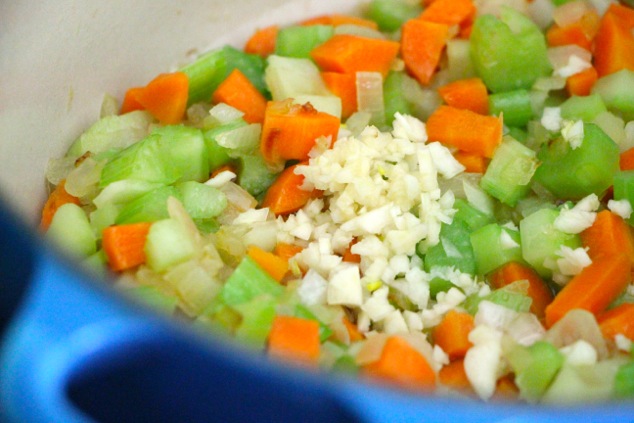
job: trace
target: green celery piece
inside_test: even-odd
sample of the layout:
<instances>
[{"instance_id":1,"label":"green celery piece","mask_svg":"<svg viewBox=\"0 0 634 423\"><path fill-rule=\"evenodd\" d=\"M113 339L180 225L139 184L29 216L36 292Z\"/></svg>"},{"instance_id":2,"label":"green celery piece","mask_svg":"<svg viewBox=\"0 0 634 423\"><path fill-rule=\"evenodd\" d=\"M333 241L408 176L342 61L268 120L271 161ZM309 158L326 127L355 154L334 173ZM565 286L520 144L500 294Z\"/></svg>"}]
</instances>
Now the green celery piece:
<instances>
[{"instance_id":1,"label":"green celery piece","mask_svg":"<svg viewBox=\"0 0 634 423\"><path fill-rule=\"evenodd\" d=\"M294 312L294 316L310 320L318 321L319 325L319 333L320 341L323 342L327 340L333 333L332 329L325 324L320 320L311 312L309 308L301 304L296 304Z\"/></svg>"},{"instance_id":2,"label":"green celery piece","mask_svg":"<svg viewBox=\"0 0 634 423\"><path fill-rule=\"evenodd\" d=\"M179 191L183 206L192 219L207 219L215 217L221 214L227 206L227 199L225 194L217 188L194 181L188 181L175 185Z\"/></svg>"},{"instance_id":3,"label":"green celery piece","mask_svg":"<svg viewBox=\"0 0 634 423\"><path fill-rule=\"evenodd\" d=\"M466 223L460 220L454 219L451 224L442 224L439 243L429 248L424 258L424 269L429 272L436 267L453 267L464 273L475 274L476 270L476 262L473 249L470 238L470 228Z\"/></svg>"},{"instance_id":4,"label":"green celery piece","mask_svg":"<svg viewBox=\"0 0 634 423\"><path fill-rule=\"evenodd\" d=\"M199 231L205 234L216 233L220 227L220 225L216 219L211 218L209 219L193 219L194 222Z\"/></svg>"},{"instance_id":5,"label":"green celery piece","mask_svg":"<svg viewBox=\"0 0 634 423\"><path fill-rule=\"evenodd\" d=\"M436 296L441 292L446 292L450 289L456 285L447 280L443 278L438 277L434 277L429 283L430 295L432 299L436 299Z\"/></svg>"},{"instance_id":6,"label":"green celery piece","mask_svg":"<svg viewBox=\"0 0 634 423\"><path fill-rule=\"evenodd\" d=\"M569 143L560 137L548 145L544 145L537 156L542 162L535 173L534 179L559 199L580 199L592 193L601 196L613 183L614 175L619 169L619 148L613 140L602 130L596 125L589 123L584 123L584 138L582 143L577 149L572 149Z\"/></svg>"},{"instance_id":7,"label":"green celery piece","mask_svg":"<svg viewBox=\"0 0 634 423\"><path fill-rule=\"evenodd\" d=\"M534 82L540 77L549 75L552 69L547 54L547 46L543 33L533 21L521 13L508 7L503 7L499 19L492 15L485 14L478 17L475 21L470 39L471 43L471 56L477 72L491 92L496 93L521 89L530 89Z\"/></svg>"},{"instance_id":8,"label":"green celery piece","mask_svg":"<svg viewBox=\"0 0 634 423\"><path fill-rule=\"evenodd\" d=\"M248 124L242 119L231 122L208 130L203 133L204 138L207 149L210 172L228 163L233 159L230 156L230 149L224 147L218 144L217 137L223 133L245 126Z\"/></svg>"},{"instance_id":9,"label":"green celery piece","mask_svg":"<svg viewBox=\"0 0 634 423\"><path fill-rule=\"evenodd\" d=\"M564 356L555 346L548 342L544 341L538 341L528 347L517 344L513 346L504 354L516 376L515 381L520 391L520 397L532 403L538 402L553 380L564 363Z\"/></svg>"},{"instance_id":10,"label":"green celery piece","mask_svg":"<svg viewBox=\"0 0 634 423\"><path fill-rule=\"evenodd\" d=\"M274 54L267 57L267 65L265 73L265 80L270 91L273 100L278 101L284 100L302 95L332 95L328 90L321 76L320 71L316 64L311 59L283 57Z\"/></svg>"},{"instance_id":11,"label":"green celery piece","mask_svg":"<svg viewBox=\"0 0 634 423\"><path fill-rule=\"evenodd\" d=\"M454 208L456 212L454 216L454 220L460 220L466 223L470 230L473 231L493 222L493 217L485 213L473 206L467 201L458 197L454 202Z\"/></svg>"},{"instance_id":12,"label":"green celery piece","mask_svg":"<svg viewBox=\"0 0 634 423\"><path fill-rule=\"evenodd\" d=\"M131 201L122 207L115 221L116 224L121 224L141 222L152 222L167 218L169 215L167 209L167 198L174 197L180 200L180 193L174 186L162 186L143 195Z\"/></svg>"},{"instance_id":13,"label":"green celery piece","mask_svg":"<svg viewBox=\"0 0 634 423\"><path fill-rule=\"evenodd\" d=\"M543 264L548 259L556 260L559 257L555 254L563 245L574 249L582 245L578 234L568 234L560 231L554 227L554 222L559 214L559 210L547 208L543 208L525 217L520 222L520 233L522 241L522 257L529 264L543 277L552 277L552 271Z\"/></svg>"},{"instance_id":14,"label":"green celery piece","mask_svg":"<svg viewBox=\"0 0 634 423\"><path fill-rule=\"evenodd\" d=\"M100 277L104 277L108 276L108 269L107 257L105 253L101 248L93 254L84 259L81 263L84 269L91 273Z\"/></svg>"},{"instance_id":15,"label":"green celery piece","mask_svg":"<svg viewBox=\"0 0 634 423\"><path fill-rule=\"evenodd\" d=\"M170 184L178 180L183 175L177 167L173 165L169 153L168 141L159 134L153 134L121 151L106 164L102 171L99 185L101 189L113 182L128 179L132 179L165 184Z\"/></svg>"},{"instance_id":16,"label":"green celery piece","mask_svg":"<svg viewBox=\"0 0 634 423\"><path fill-rule=\"evenodd\" d=\"M528 133L524 129L516 127L509 127L508 130L508 135L509 135L513 138L522 143L526 143L526 142L528 138Z\"/></svg>"},{"instance_id":17,"label":"green celery piece","mask_svg":"<svg viewBox=\"0 0 634 423\"><path fill-rule=\"evenodd\" d=\"M339 373L351 375L355 375L359 373L359 366L356 362L355 358L348 354L344 354L339 357L332 366L332 370Z\"/></svg>"},{"instance_id":18,"label":"green celery piece","mask_svg":"<svg viewBox=\"0 0 634 423\"><path fill-rule=\"evenodd\" d=\"M463 306L468 313L474 315L477 313L479 306L482 301L488 301L507 308L514 311L521 312L528 312L533 300L524 293L517 291L517 282L514 283L495 290L485 296L481 297L477 293L469 296L465 301Z\"/></svg>"},{"instance_id":19,"label":"green celery piece","mask_svg":"<svg viewBox=\"0 0 634 423\"><path fill-rule=\"evenodd\" d=\"M572 96L562 103L560 107L561 109L561 116L565 119L580 119L586 121L590 121L603 112L607 111L607 108L601 97L597 93L586 96Z\"/></svg>"},{"instance_id":20,"label":"green celery piece","mask_svg":"<svg viewBox=\"0 0 634 423\"><path fill-rule=\"evenodd\" d=\"M275 47L275 54L281 56L299 58L310 58L310 53L313 49L331 38L334 34L334 27L331 25L314 25L304 26L298 25L281 28L278 32Z\"/></svg>"},{"instance_id":21,"label":"green celery piece","mask_svg":"<svg viewBox=\"0 0 634 423\"><path fill-rule=\"evenodd\" d=\"M181 263L194 257L197 251L195 242L191 237L184 225L177 220L169 218L154 222L151 226L147 236L145 247L148 267L157 272L162 272L177 264Z\"/></svg>"},{"instance_id":22,"label":"green celery piece","mask_svg":"<svg viewBox=\"0 0 634 423\"><path fill-rule=\"evenodd\" d=\"M147 305L153 309L168 315L171 315L175 311L178 301L176 297L165 294L156 287L154 286L149 285L143 286L125 289L123 292L128 295L133 299Z\"/></svg>"},{"instance_id":23,"label":"green celery piece","mask_svg":"<svg viewBox=\"0 0 634 423\"><path fill-rule=\"evenodd\" d=\"M376 22L381 31L393 32L399 29L407 20L415 18L419 16L423 9L418 2L412 2L404 0L372 0L369 5L367 12L368 18Z\"/></svg>"},{"instance_id":24,"label":"green celery piece","mask_svg":"<svg viewBox=\"0 0 634 423\"><path fill-rule=\"evenodd\" d=\"M515 206L519 200L527 196L530 190L530 182L539 164L535 152L521 143L509 136L505 136L501 144L499 145L480 182L480 186L490 195L500 200L501 202L510 206Z\"/></svg>"},{"instance_id":25,"label":"green celery piece","mask_svg":"<svg viewBox=\"0 0 634 423\"><path fill-rule=\"evenodd\" d=\"M600 95L609 110L621 114L625 121L634 120L634 70L624 69L598 79L592 89L592 93Z\"/></svg>"},{"instance_id":26,"label":"green celery piece","mask_svg":"<svg viewBox=\"0 0 634 423\"><path fill-rule=\"evenodd\" d=\"M242 52L230 46L225 47L208 52L201 56L194 62L179 69L188 76L189 84L188 105L202 101L208 101L215 90L234 69L239 69L254 85L257 89L265 95L267 95L267 90L263 80L264 66L264 60L259 56Z\"/></svg>"},{"instance_id":27,"label":"green celery piece","mask_svg":"<svg viewBox=\"0 0 634 423\"><path fill-rule=\"evenodd\" d=\"M615 174L614 179L614 200L627 200L634 205L634 170L628 170L626 171L619 171ZM632 226L634 223L634 216L632 216L627 220Z\"/></svg>"},{"instance_id":28,"label":"green celery piece","mask_svg":"<svg viewBox=\"0 0 634 423\"><path fill-rule=\"evenodd\" d=\"M166 141L168 152L172 165L176 167L181 175L179 181L206 181L209 177L210 172L209 168L208 153L202 132L196 128L179 125L172 125L157 128L151 133L160 135Z\"/></svg>"},{"instance_id":29,"label":"green celery piece","mask_svg":"<svg viewBox=\"0 0 634 423\"><path fill-rule=\"evenodd\" d=\"M471 233L470 239L473 249L476 262L477 275L484 275L494 270L504 264L511 261L518 261L523 262L521 251L520 232L504 227L496 223L491 223ZM507 236L518 245L513 247L510 243L505 243L504 240Z\"/></svg>"},{"instance_id":30,"label":"green celery piece","mask_svg":"<svg viewBox=\"0 0 634 423\"><path fill-rule=\"evenodd\" d=\"M91 226L98 239L101 239L103 230L109 226L115 224L117 218L120 212L120 207L111 203L107 203L104 207L96 209L89 214L89 218Z\"/></svg>"},{"instance_id":31,"label":"green celery piece","mask_svg":"<svg viewBox=\"0 0 634 423\"><path fill-rule=\"evenodd\" d=\"M614 393L617 398L630 398L634 397L634 362L631 361L627 363L620 366L616 374L614 382Z\"/></svg>"},{"instance_id":32,"label":"green celery piece","mask_svg":"<svg viewBox=\"0 0 634 423\"><path fill-rule=\"evenodd\" d=\"M248 302L257 297L264 294L268 294L275 298L279 297L284 292L284 288L279 284L265 271L255 262L250 257L245 256L225 283L219 295L222 301L231 307Z\"/></svg>"},{"instance_id":33,"label":"green celery piece","mask_svg":"<svg viewBox=\"0 0 634 423\"><path fill-rule=\"evenodd\" d=\"M129 202L147 193L165 185L155 182L150 182L133 179L125 179L113 182L105 187L93 200L94 205L99 209L107 207L111 205L120 206Z\"/></svg>"},{"instance_id":34,"label":"green celery piece","mask_svg":"<svg viewBox=\"0 0 634 423\"><path fill-rule=\"evenodd\" d=\"M87 215L81 207L73 203L67 203L58 208L54 215L50 225L46 233L46 238L51 241L64 252L76 258L87 258L97 251L96 237L91 226Z\"/></svg>"},{"instance_id":35,"label":"green celery piece","mask_svg":"<svg viewBox=\"0 0 634 423\"><path fill-rule=\"evenodd\" d=\"M588 404L607 401L614 397L615 377L622 361L618 359L609 359L600 361L593 365L581 365L575 366L565 361L556 376L540 400L542 404L555 404L559 405L582 404Z\"/></svg>"},{"instance_id":36,"label":"green celery piece","mask_svg":"<svg viewBox=\"0 0 634 423\"><path fill-rule=\"evenodd\" d=\"M236 339L243 342L252 347L258 349L262 349L265 347L267 338L273 323L276 313L277 298L265 294L255 297L247 302L235 305L233 308L241 315L242 319L235 332Z\"/></svg>"},{"instance_id":37,"label":"green celery piece","mask_svg":"<svg viewBox=\"0 0 634 423\"><path fill-rule=\"evenodd\" d=\"M489 114L498 116L502 113L505 126L518 127L523 127L534 117L531 102L531 98L528 90L524 89L517 89L519 90L508 91L496 93L489 96Z\"/></svg>"},{"instance_id":38,"label":"green celery piece","mask_svg":"<svg viewBox=\"0 0 634 423\"><path fill-rule=\"evenodd\" d=\"M252 195L255 197L265 192L270 187L277 177L278 173L272 173L260 153L255 155L244 155L239 158L239 164L238 177L239 185Z\"/></svg>"},{"instance_id":39,"label":"green celery piece","mask_svg":"<svg viewBox=\"0 0 634 423\"><path fill-rule=\"evenodd\" d=\"M227 305L217 296L194 321L195 326L202 328L204 330L210 329L219 333L226 334L234 334L241 322L242 317L238 311Z\"/></svg>"},{"instance_id":40,"label":"green celery piece","mask_svg":"<svg viewBox=\"0 0 634 423\"><path fill-rule=\"evenodd\" d=\"M403 80L406 77L404 72L391 71L385 79L383 87L383 93L385 108L385 116L386 122L393 122L395 113L398 113L411 115L414 113L410 103L407 99L404 91Z\"/></svg>"},{"instance_id":41,"label":"green celery piece","mask_svg":"<svg viewBox=\"0 0 634 423\"><path fill-rule=\"evenodd\" d=\"M475 77L476 73L471 54L470 40L466 39L454 38L447 41L446 51L447 55L447 62L448 76L450 81L453 81Z\"/></svg>"}]
</instances>

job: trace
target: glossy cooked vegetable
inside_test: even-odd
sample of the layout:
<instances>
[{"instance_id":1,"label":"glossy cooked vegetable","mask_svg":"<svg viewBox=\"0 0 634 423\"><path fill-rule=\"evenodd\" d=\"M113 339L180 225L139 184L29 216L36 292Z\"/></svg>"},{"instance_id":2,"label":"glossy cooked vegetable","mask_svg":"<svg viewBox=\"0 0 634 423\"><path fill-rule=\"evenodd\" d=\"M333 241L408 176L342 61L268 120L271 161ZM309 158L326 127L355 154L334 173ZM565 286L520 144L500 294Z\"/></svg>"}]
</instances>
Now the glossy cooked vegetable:
<instances>
[{"instance_id":1,"label":"glossy cooked vegetable","mask_svg":"<svg viewBox=\"0 0 634 423\"><path fill-rule=\"evenodd\" d=\"M183 315L204 332L223 333L282 362L348 373L408 390L553 403L631 398L634 248L632 205L634 201L634 12L629 6L605 1L517 1L512 8L495 1L437 0L420 2L371 0L365 16L325 15L287 26L272 25L255 31L242 50L227 46L212 50L180 69L128 90L117 115L103 116L73 144L64 158L52 160L47 176L54 187L42 213L42 231L89 267L109 270L117 288L165 313Z\"/></svg>"}]
</instances>

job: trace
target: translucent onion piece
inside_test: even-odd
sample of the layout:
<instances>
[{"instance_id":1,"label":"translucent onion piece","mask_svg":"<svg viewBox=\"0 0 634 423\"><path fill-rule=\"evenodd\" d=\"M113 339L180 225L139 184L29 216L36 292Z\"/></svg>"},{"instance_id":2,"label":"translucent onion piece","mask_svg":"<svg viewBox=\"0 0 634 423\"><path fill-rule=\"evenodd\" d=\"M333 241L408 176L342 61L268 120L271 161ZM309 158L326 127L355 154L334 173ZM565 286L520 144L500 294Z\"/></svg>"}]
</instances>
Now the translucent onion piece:
<instances>
[{"instance_id":1,"label":"translucent onion piece","mask_svg":"<svg viewBox=\"0 0 634 423\"><path fill-rule=\"evenodd\" d=\"M113 95L105 94L102 102L100 112L100 118L108 116L114 116L119 114L119 105L117 100Z\"/></svg>"},{"instance_id":2,"label":"translucent onion piece","mask_svg":"<svg viewBox=\"0 0 634 423\"><path fill-rule=\"evenodd\" d=\"M209 114L212 117L221 125L234 121L241 118L245 114L237 109L224 103L219 103L210 109Z\"/></svg>"},{"instance_id":3,"label":"translucent onion piece","mask_svg":"<svg viewBox=\"0 0 634 423\"><path fill-rule=\"evenodd\" d=\"M346 122L347 129L351 132L353 136L359 135L370 123L372 116L369 112L355 112L350 116Z\"/></svg>"},{"instance_id":4,"label":"translucent onion piece","mask_svg":"<svg viewBox=\"0 0 634 423\"><path fill-rule=\"evenodd\" d=\"M234 158L241 153L249 153L255 150L259 147L261 128L261 124L257 123L254 123L231 130L223 132L216 137L217 143L221 146L231 150L233 150L227 153Z\"/></svg>"},{"instance_id":5,"label":"translucent onion piece","mask_svg":"<svg viewBox=\"0 0 634 423\"><path fill-rule=\"evenodd\" d=\"M335 28L335 34L343 34L360 36L362 37L376 39L386 39L385 35L379 31L373 29L365 26L352 24L345 24L339 25Z\"/></svg>"},{"instance_id":6,"label":"translucent onion piece","mask_svg":"<svg viewBox=\"0 0 634 423\"><path fill-rule=\"evenodd\" d=\"M105 163L106 162L98 162L89 157L85 159L67 175L65 186L66 191L73 196L80 198L94 197L98 191L98 183L100 179L102 169Z\"/></svg>"},{"instance_id":7,"label":"translucent onion piece","mask_svg":"<svg viewBox=\"0 0 634 423\"><path fill-rule=\"evenodd\" d=\"M579 309L574 309L569 312L546 332L544 339L559 348L569 345L580 339L590 343L596 350L600 360L608 357L608 351L606 343L594 315L588 311Z\"/></svg>"},{"instance_id":8,"label":"translucent onion piece","mask_svg":"<svg viewBox=\"0 0 634 423\"><path fill-rule=\"evenodd\" d=\"M356 355L355 360L358 365L363 365L371 363L377 361L380 357L386 342L390 335L378 333L369 336L360 349Z\"/></svg>"},{"instance_id":9,"label":"translucent onion piece","mask_svg":"<svg viewBox=\"0 0 634 423\"><path fill-rule=\"evenodd\" d=\"M76 159L72 157L64 157L57 159L50 159L47 164L46 173L46 178L50 183L54 185L58 185L74 168Z\"/></svg>"},{"instance_id":10,"label":"translucent onion piece","mask_svg":"<svg viewBox=\"0 0 634 423\"><path fill-rule=\"evenodd\" d=\"M378 72L357 72L356 77L357 99L358 111L363 112L367 112L371 114L371 123L379 128L385 126L385 111L383 97L383 80L382 75Z\"/></svg>"},{"instance_id":11,"label":"translucent onion piece","mask_svg":"<svg viewBox=\"0 0 634 423\"><path fill-rule=\"evenodd\" d=\"M583 15L591 9L588 3L582 0L570 1L554 9L552 16L554 21L558 26L563 27L567 26L580 20Z\"/></svg>"},{"instance_id":12,"label":"translucent onion piece","mask_svg":"<svg viewBox=\"0 0 634 423\"><path fill-rule=\"evenodd\" d=\"M543 30L547 29L551 24L553 20L553 12L555 8L551 0L534 0L528 4L528 11L530 16L537 25Z\"/></svg>"}]
</instances>

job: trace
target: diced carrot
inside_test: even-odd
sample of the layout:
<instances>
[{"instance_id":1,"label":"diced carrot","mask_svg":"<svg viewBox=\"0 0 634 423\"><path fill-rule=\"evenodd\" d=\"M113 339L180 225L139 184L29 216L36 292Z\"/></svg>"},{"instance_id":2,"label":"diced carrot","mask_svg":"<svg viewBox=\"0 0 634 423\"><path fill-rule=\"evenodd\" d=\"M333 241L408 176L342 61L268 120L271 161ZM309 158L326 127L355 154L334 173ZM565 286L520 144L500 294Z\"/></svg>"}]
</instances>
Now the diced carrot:
<instances>
[{"instance_id":1,"label":"diced carrot","mask_svg":"<svg viewBox=\"0 0 634 423\"><path fill-rule=\"evenodd\" d=\"M346 34L339 34L332 37L324 43L311 50L311 57L323 71L330 72L348 73L353 74L357 72L379 72L385 77L390 69L399 51L399 43L382 39L376 39Z\"/></svg>"},{"instance_id":2,"label":"diced carrot","mask_svg":"<svg viewBox=\"0 0 634 423\"><path fill-rule=\"evenodd\" d=\"M436 384L436 374L424 356L404 339L398 336L391 336L386 342L379 359L363 366L361 371L363 375L373 378L382 380L400 387L416 390L430 390L434 388Z\"/></svg>"},{"instance_id":3,"label":"diced carrot","mask_svg":"<svg viewBox=\"0 0 634 423\"><path fill-rule=\"evenodd\" d=\"M608 339L614 339L616 335L620 334L634 341L634 303L624 303L599 315L598 319L599 326L604 337Z\"/></svg>"},{"instance_id":4,"label":"diced carrot","mask_svg":"<svg viewBox=\"0 0 634 423\"><path fill-rule=\"evenodd\" d=\"M297 254L301 252L303 249L301 246L290 244L278 242L274 249L274 254L281 258L286 260L287 262L293 257Z\"/></svg>"},{"instance_id":5,"label":"diced carrot","mask_svg":"<svg viewBox=\"0 0 634 423\"><path fill-rule=\"evenodd\" d=\"M486 86L480 78L474 77L455 81L438 88L439 93L447 105L461 109L466 109L484 115L488 115L489 110L488 99L488 92Z\"/></svg>"},{"instance_id":6,"label":"diced carrot","mask_svg":"<svg viewBox=\"0 0 634 423\"><path fill-rule=\"evenodd\" d=\"M442 105L432 113L427 122L426 127L429 141L437 141L452 146L460 150L491 158L502 139L502 133L503 127L501 118L490 116L484 116L468 110L458 109L454 107Z\"/></svg>"},{"instance_id":7,"label":"diced carrot","mask_svg":"<svg viewBox=\"0 0 634 423\"><path fill-rule=\"evenodd\" d=\"M290 316L279 315L274 318L268 338L268 352L269 356L292 363L313 366L317 366L320 352L319 323L315 320L301 318Z\"/></svg>"},{"instance_id":8,"label":"diced carrot","mask_svg":"<svg viewBox=\"0 0 634 423\"><path fill-rule=\"evenodd\" d=\"M274 279L279 283L284 277L289 269L288 261L270 252L264 250L254 245L250 245L247 249L247 255L250 257Z\"/></svg>"},{"instance_id":9,"label":"diced carrot","mask_svg":"<svg viewBox=\"0 0 634 423\"><path fill-rule=\"evenodd\" d=\"M359 341L364 339L365 337L359 330L356 324L352 323L345 315L342 320L344 325L347 329L350 341L353 342Z\"/></svg>"},{"instance_id":10,"label":"diced carrot","mask_svg":"<svg viewBox=\"0 0 634 423\"><path fill-rule=\"evenodd\" d=\"M586 96L590 94L592 89L598 78L597 68L591 67L571 76L566 79L566 90L570 96L576 95L577 96Z\"/></svg>"},{"instance_id":11,"label":"diced carrot","mask_svg":"<svg viewBox=\"0 0 634 423\"><path fill-rule=\"evenodd\" d=\"M620 216L608 210L603 210L596 214L595 220L591 226L580 233L581 240L584 247L588 248L588 254L592 260L604 255L614 255L625 254L634 266L634 237L628 223Z\"/></svg>"},{"instance_id":12,"label":"diced carrot","mask_svg":"<svg viewBox=\"0 0 634 423\"><path fill-rule=\"evenodd\" d=\"M267 100L241 71L236 67L218 87L212 95L212 101L215 103L224 103L237 109L244 113L244 120L250 123L263 123L264 117L267 104Z\"/></svg>"},{"instance_id":13,"label":"diced carrot","mask_svg":"<svg viewBox=\"0 0 634 423\"><path fill-rule=\"evenodd\" d=\"M301 25L331 25L336 27L342 25L354 25L361 26L377 30L378 28L378 24L371 20L349 15L335 14L327 15L311 18L302 22Z\"/></svg>"},{"instance_id":14,"label":"diced carrot","mask_svg":"<svg viewBox=\"0 0 634 423\"><path fill-rule=\"evenodd\" d=\"M418 80L421 84L426 85L430 82L432 77L435 73L449 37L449 26L445 24L441 24L418 19L411 19L402 26L401 41L401 54L408 72Z\"/></svg>"},{"instance_id":15,"label":"diced carrot","mask_svg":"<svg viewBox=\"0 0 634 423\"><path fill-rule=\"evenodd\" d=\"M265 160L270 163L278 163L287 160L306 160L317 139L322 136L336 140L340 125L340 119L328 113L318 111L309 103L302 105L294 104L291 99L282 101L268 101L262 128L260 148Z\"/></svg>"},{"instance_id":16,"label":"diced carrot","mask_svg":"<svg viewBox=\"0 0 634 423\"><path fill-rule=\"evenodd\" d=\"M358 110L357 101L356 74L352 73L322 72L321 75L323 80L327 87L332 93L340 98L342 102L342 118L346 118Z\"/></svg>"},{"instance_id":17,"label":"diced carrot","mask_svg":"<svg viewBox=\"0 0 634 423\"><path fill-rule=\"evenodd\" d=\"M62 180L50 194L42 210L40 225L40 230L45 231L48 229L57 210L63 205L69 203L80 205L80 199L69 194L65 189L65 180Z\"/></svg>"},{"instance_id":18,"label":"diced carrot","mask_svg":"<svg viewBox=\"0 0 634 423\"><path fill-rule=\"evenodd\" d=\"M275 51L277 36L279 29L278 25L272 25L258 30L248 39L243 50L247 53L258 55L262 57L266 57L274 53Z\"/></svg>"},{"instance_id":19,"label":"diced carrot","mask_svg":"<svg viewBox=\"0 0 634 423\"><path fill-rule=\"evenodd\" d=\"M631 148L625 151L620 154L620 170L624 171L627 170L634 170L634 147Z\"/></svg>"},{"instance_id":20,"label":"diced carrot","mask_svg":"<svg viewBox=\"0 0 634 423\"><path fill-rule=\"evenodd\" d=\"M456 151L453 155L457 161L461 163L465 167L465 171L469 173L479 173L484 174L488 165L489 160L481 155L462 151Z\"/></svg>"},{"instance_id":21,"label":"diced carrot","mask_svg":"<svg viewBox=\"0 0 634 423\"><path fill-rule=\"evenodd\" d=\"M360 255L352 253L351 250L352 246L356 244L359 240L355 238L349 245L346 249L343 254L342 259L345 262L356 263L360 263L361 259Z\"/></svg>"},{"instance_id":22,"label":"diced carrot","mask_svg":"<svg viewBox=\"0 0 634 423\"><path fill-rule=\"evenodd\" d=\"M518 262L509 262L492 272L489 278L492 288L498 289L517 281L522 280L528 281L528 287L527 294L532 300L530 311L536 315L540 319L544 317L545 308L553 301L553 294L544 281L535 270L528 266Z\"/></svg>"},{"instance_id":23,"label":"diced carrot","mask_svg":"<svg viewBox=\"0 0 634 423\"><path fill-rule=\"evenodd\" d=\"M461 23L474 16L476 12L476 8L472 1L473 0L435 0L429 7L425 8L420 16L420 19L448 25L456 25Z\"/></svg>"},{"instance_id":24,"label":"diced carrot","mask_svg":"<svg viewBox=\"0 0 634 423\"><path fill-rule=\"evenodd\" d=\"M591 52L592 46L592 39L588 37L583 27L580 22L578 22L562 27L555 24L548 29L546 33L547 44L552 47L571 45L576 45L585 49Z\"/></svg>"},{"instance_id":25,"label":"diced carrot","mask_svg":"<svg viewBox=\"0 0 634 423\"><path fill-rule=\"evenodd\" d=\"M120 114L124 114L130 112L140 110L144 110L144 106L138 101L138 97L140 93L144 90L144 87L134 87L127 90L124 97L120 110Z\"/></svg>"},{"instance_id":26,"label":"diced carrot","mask_svg":"<svg viewBox=\"0 0 634 423\"><path fill-rule=\"evenodd\" d=\"M604 311L610 303L616 299L626 288L631 280L631 259L624 254L616 255L602 255L595 257L590 265L582 269L580 273L573 277L555 297L553 301L545 309L545 324L549 328L558 321L572 309L583 309L591 312L596 315Z\"/></svg>"},{"instance_id":27,"label":"diced carrot","mask_svg":"<svg viewBox=\"0 0 634 423\"><path fill-rule=\"evenodd\" d=\"M452 361L441 368L438 374L439 382L446 386L464 394L474 394L473 390L464 368L464 360L463 358Z\"/></svg>"},{"instance_id":28,"label":"diced carrot","mask_svg":"<svg viewBox=\"0 0 634 423\"><path fill-rule=\"evenodd\" d=\"M188 95L189 80L185 73L179 71L177 72L161 74L151 81L141 90L137 93L137 101L149 112L163 124L176 124L181 122L184 116L186 110Z\"/></svg>"},{"instance_id":29,"label":"diced carrot","mask_svg":"<svg viewBox=\"0 0 634 423\"><path fill-rule=\"evenodd\" d=\"M595 38L594 51L594 64L600 77L625 69L634 70L634 35L631 30L634 28L634 18L629 18L634 15L634 11L626 7L615 4L611 5L602 18L598 32Z\"/></svg>"},{"instance_id":30,"label":"diced carrot","mask_svg":"<svg viewBox=\"0 0 634 423\"><path fill-rule=\"evenodd\" d=\"M102 247L107 257L110 268L115 271L121 271L129 269L145 263L146 260L145 247L147 236L151 226L151 222L140 222L138 223L115 225L105 228L102 233Z\"/></svg>"},{"instance_id":31,"label":"diced carrot","mask_svg":"<svg viewBox=\"0 0 634 423\"><path fill-rule=\"evenodd\" d=\"M453 360L464 357L467 351L472 345L468 338L469 334L474 327L474 317L468 313L450 310L444 317L440 323L433 329L432 336L436 345L440 346L449 357L450 360Z\"/></svg>"},{"instance_id":32,"label":"diced carrot","mask_svg":"<svg viewBox=\"0 0 634 423\"><path fill-rule=\"evenodd\" d=\"M280 174L267 191L261 205L263 208L268 207L270 211L276 215L285 215L297 211L307 203L310 199L321 195L321 191L316 190L310 191L301 189L304 179L304 175L296 175L294 171L298 165L294 165L287 168Z\"/></svg>"}]
</instances>

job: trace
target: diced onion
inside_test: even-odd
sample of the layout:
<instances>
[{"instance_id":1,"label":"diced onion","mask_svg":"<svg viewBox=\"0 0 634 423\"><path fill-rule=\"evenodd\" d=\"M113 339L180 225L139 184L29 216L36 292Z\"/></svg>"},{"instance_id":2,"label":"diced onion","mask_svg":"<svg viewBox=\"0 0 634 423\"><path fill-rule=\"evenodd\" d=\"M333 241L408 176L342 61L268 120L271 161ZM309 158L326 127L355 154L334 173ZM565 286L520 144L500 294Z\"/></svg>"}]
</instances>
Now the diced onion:
<instances>
[{"instance_id":1,"label":"diced onion","mask_svg":"<svg viewBox=\"0 0 634 423\"><path fill-rule=\"evenodd\" d=\"M358 111L371 113L371 123L376 126L380 127L385 125L385 112L383 96L383 76L378 72L357 72L356 77L357 101Z\"/></svg>"}]
</instances>

